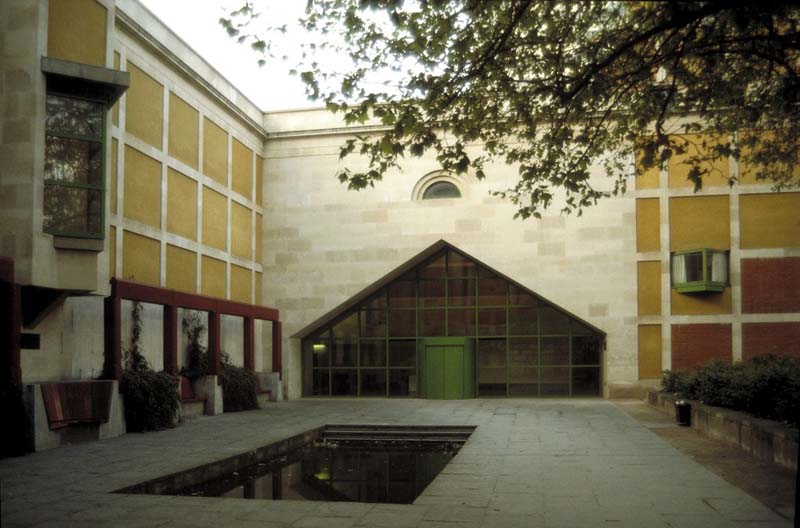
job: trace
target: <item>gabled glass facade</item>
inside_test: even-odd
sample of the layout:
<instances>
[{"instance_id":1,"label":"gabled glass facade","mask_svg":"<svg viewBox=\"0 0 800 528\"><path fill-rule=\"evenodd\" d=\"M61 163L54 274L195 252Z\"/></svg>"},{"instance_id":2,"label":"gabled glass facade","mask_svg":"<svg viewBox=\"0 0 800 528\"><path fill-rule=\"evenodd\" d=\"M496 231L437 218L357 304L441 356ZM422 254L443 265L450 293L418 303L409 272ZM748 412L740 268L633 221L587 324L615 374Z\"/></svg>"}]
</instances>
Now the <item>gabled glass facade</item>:
<instances>
[{"instance_id":1,"label":"gabled glass facade","mask_svg":"<svg viewBox=\"0 0 800 528\"><path fill-rule=\"evenodd\" d=\"M474 340L478 396L600 396L602 392L602 357L603 335L555 306L454 249L446 249L386 285L302 342L303 393L307 396L368 396L413 397L421 395L419 386L425 339L440 337L459 337Z\"/></svg>"}]
</instances>

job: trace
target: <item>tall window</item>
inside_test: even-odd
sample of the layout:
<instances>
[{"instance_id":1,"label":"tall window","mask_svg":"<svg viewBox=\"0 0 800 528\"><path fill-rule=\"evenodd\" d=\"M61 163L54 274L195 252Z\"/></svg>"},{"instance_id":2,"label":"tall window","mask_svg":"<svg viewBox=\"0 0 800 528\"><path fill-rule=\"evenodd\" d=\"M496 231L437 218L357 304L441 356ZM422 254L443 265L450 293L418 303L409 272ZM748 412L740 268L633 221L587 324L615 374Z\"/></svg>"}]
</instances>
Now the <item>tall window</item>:
<instances>
[{"instance_id":1,"label":"tall window","mask_svg":"<svg viewBox=\"0 0 800 528\"><path fill-rule=\"evenodd\" d=\"M92 238L104 238L104 157L103 146L105 105L101 102L93 101L48 93L46 101L46 127L44 193L44 231L58 236Z\"/></svg>"}]
</instances>

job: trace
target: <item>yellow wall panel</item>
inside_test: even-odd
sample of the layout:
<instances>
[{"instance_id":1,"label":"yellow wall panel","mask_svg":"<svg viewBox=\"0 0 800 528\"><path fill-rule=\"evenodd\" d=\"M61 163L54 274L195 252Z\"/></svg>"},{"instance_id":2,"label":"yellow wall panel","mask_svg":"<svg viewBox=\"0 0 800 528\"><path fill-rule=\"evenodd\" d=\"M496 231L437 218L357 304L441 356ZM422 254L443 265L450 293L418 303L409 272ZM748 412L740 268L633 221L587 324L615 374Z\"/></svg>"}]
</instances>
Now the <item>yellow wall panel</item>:
<instances>
[{"instance_id":1,"label":"yellow wall panel","mask_svg":"<svg viewBox=\"0 0 800 528\"><path fill-rule=\"evenodd\" d=\"M749 157L751 153L751 149L743 145L739 165L739 180L741 184L749 185L754 184L773 184L774 182L769 178L761 180L756 180L756 175L763 167L750 164L744 162L743 159ZM757 132L762 135L762 140L768 144L775 141L775 137L772 131ZM800 179L800 165L795 165L792 170L792 174L795 179ZM754 132L744 132L739 135L743 140L747 140ZM777 168L784 170L786 165L778 165L777 167L771 166L767 167L768 169Z\"/></svg>"},{"instance_id":2,"label":"yellow wall panel","mask_svg":"<svg viewBox=\"0 0 800 528\"><path fill-rule=\"evenodd\" d=\"M201 294L219 298L226 298L226 262L203 255L201 264L202 268L201 283Z\"/></svg>"},{"instance_id":3,"label":"yellow wall panel","mask_svg":"<svg viewBox=\"0 0 800 528\"><path fill-rule=\"evenodd\" d=\"M161 228L161 163L127 145L125 150L123 212L125 217L142 222L156 228Z\"/></svg>"},{"instance_id":4,"label":"yellow wall panel","mask_svg":"<svg viewBox=\"0 0 800 528\"><path fill-rule=\"evenodd\" d=\"M255 227L255 246L256 250L255 259L257 263L262 263L263 250L262 239L262 234L263 216L259 214L256 214Z\"/></svg>"},{"instance_id":5,"label":"yellow wall panel","mask_svg":"<svg viewBox=\"0 0 800 528\"><path fill-rule=\"evenodd\" d=\"M650 138L640 138L640 140L636 142L636 150L635 154L636 158L636 177L635 181L636 185L636 189L654 189L659 187L659 167L657 166L645 170L641 166L641 160L643 153L642 143L653 140Z\"/></svg>"},{"instance_id":6,"label":"yellow wall panel","mask_svg":"<svg viewBox=\"0 0 800 528\"><path fill-rule=\"evenodd\" d=\"M106 8L94 0L50 0L48 4L48 20L47 55L53 58L104 67L106 66L106 48L107 12Z\"/></svg>"},{"instance_id":7,"label":"yellow wall panel","mask_svg":"<svg viewBox=\"0 0 800 528\"><path fill-rule=\"evenodd\" d=\"M710 135L690 134L686 135L674 136L672 138L687 146L686 154L674 155L670 158L668 165L669 175L669 187L673 188L686 187L693 187L694 183L688 179L690 167L685 161L699 153L704 155L709 153L712 147L718 143L721 138ZM730 173L728 158L723 158L714 162L710 167L706 164L700 168L711 168L710 172L703 178L703 189L712 186L727 186ZM702 142L706 143L705 148Z\"/></svg>"},{"instance_id":8,"label":"yellow wall panel","mask_svg":"<svg viewBox=\"0 0 800 528\"><path fill-rule=\"evenodd\" d=\"M256 188L255 193L256 197L255 200L258 205L262 205L263 197L263 183L264 159L257 155L256 156L256 183L255 181Z\"/></svg>"},{"instance_id":9,"label":"yellow wall panel","mask_svg":"<svg viewBox=\"0 0 800 528\"><path fill-rule=\"evenodd\" d=\"M198 198L197 183L190 178L171 168L168 168L167 209L167 230L191 240L197 240L197 204Z\"/></svg>"},{"instance_id":10,"label":"yellow wall panel","mask_svg":"<svg viewBox=\"0 0 800 528\"><path fill-rule=\"evenodd\" d=\"M109 191L110 207L111 213L116 214L117 212L117 201L118 167L118 141L116 138L112 138L111 143L111 165L109 179Z\"/></svg>"},{"instance_id":11,"label":"yellow wall panel","mask_svg":"<svg viewBox=\"0 0 800 528\"><path fill-rule=\"evenodd\" d=\"M262 290L263 284L262 273L256 271L255 276L255 295L254 304L261 305L263 297Z\"/></svg>"},{"instance_id":12,"label":"yellow wall panel","mask_svg":"<svg viewBox=\"0 0 800 528\"><path fill-rule=\"evenodd\" d=\"M231 202L232 206L231 215L231 252L239 257L250 259L252 258L252 247L251 210L235 202Z\"/></svg>"},{"instance_id":13,"label":"yellow wall panel","mask_svg":"<svg viewBox=\"0 0 800 528\"><path fill-rule=\"evenodd\" d=\"M122 275L125 280L132 280L137 282L156 286L160 286L160 245L159 241L124 230L123 235L123 264Z\"/></svg>"},{"instance_id":14,"label":"yellow wall panel","mask_svg":"<svg viewBox=\"0 0 800 528\"><path fill-rule=\"evenodd\" d=\"M116 226L110 226L107 237L107 242L106 247L109 254L109 278L116 276Z\"/></svg>"},{"instance_id":15,"label":"yellow wall panel","mask_svg":"<svg viewBox=\"0 0 800 528\"><path fill-rule=\"evenodd\" d=\"M166 248L166 287L195 294L196 290L197 267L196 256L194 252L168 244Z\"/></svg>"},{"instance_id":16,"label":"yellow wall panel","mask_svg":"<svg viewBox=\"0 0 800 528\"><path fill-rule=\"evenodd\" d=\"M250 304L252 302L251 297L251 278L252 274L251 270L234 265L231 265L231 300Z\"/></svg>"},{"instance_id":17,"label":"yellow wall panel","mask_svg":"<svg viewBox=\"0 0 800 528\"><path fill-rule=\"evenodd\" d=\"M731 288L727 287L723 292L714 293L710 292L689 294L679 293L675 289L671 288L671 309L672 315L707 315L730 314L732 311L731 292Z\"/></svg>"},{"instance_id":18,"label":"yellow wall panel","mask_svg":"<svg viewBox=\"0 0 800 528\"><path fill-rule=\"evenodd\" d=\"M168 150L169 155L195 169L198 169L199 143L199 112L175 94L170 92L169 113Z\"/></svg>"},{"instance_id":19,"label":"yellow wall panel","mask_svg":"<svg viewBox=\"0 0 800 528\"><path fill-rule=\"evenodd\" d=\"M204 118L203 139L203 173L215 180L223 185L227 186L228 156L228 136L226 132L207 118Z\"/></svg>"},{"instance_id":20,"label":"yellow wall panel","mask_svg":"<svg viewBox=\"0 0 800 528\"><path fill-rule=\"evenodd\" d=\"M670 251L689 250L703 248L730 249L730 223L729 196L690 196L670 198L669 204L670 232Z\"/></svg>"},{"instance_id":21,"label":"yellow wall panel","mask_svg":"<svg viewBox=\"0 0 800 528\"><path fill-rule=\"evenodd\" d=\"M637 252L651 252L660 250L660 206L658 198L636 199Z\"/></svg>"},{"instance_id":22,"label":"yellow wall panel","mask_svg":"<svg viewBox=\"0 0 800 528\"><path fill-rule=\"evenodd\" d=\"M741 247L745 249L758 248L789 247L800 247L800 192L791 193L776 193L740 195L740 225Z\"/></svg>"},{"instance_id":23,"label":"yellow wall panel","mask_svg":"<svg viewBox=\"0 0 800 528\"><path fill-rule=\"evenodd\" d=\"M204 186L203 195L202 243L214 247L223 251L227 251L227 201L226 197L209 188Z\"/></svg>"},{"instance_id":24,"label":"yellow wall panel","mask_svg":"<svg viewBox=\"0 0 800 528\"><path fill-rule=\"evenodd\" d=\"M112 124L115 126L119 126L119 101L116 101L112 108ZM120 70L121 58L119 52L115 51L113 53L113 70Z\"/></svg>"},{"instance_id":25,"label":"yellow wall panel","mask_svg":"<svg viewBox=\"0 0 800 528\"><path fill-rule=\"evenodd\" d=\"M642 262L637 262L638 307L638 315L661 315L661 261L644 261Z\"/></svg>"},{"instance_id":26,"label":"yellow wall panel","mask_svg":"<svg viewBox=\"0 0 800 528\"><path fill-rule=\"evenodd\" d=\"M662 375L662 330L661 325L639 325L638 330L638 353L639 379L660 379Z\"/></svg>"},{"instance_id":27,"label":"yellow wall panel","mask_svg":"<svg viewBox=\"0 0 800 528\"><path fill-rule=\"evenodd\" d=\"M252 190L253 186L253 152L244 145L234 138L232 142L232 183L231 181L232 190L240 194L250 200L254 199Z\"/></svg>"},{"instance_id":28,"label":"yellow wall panel","mask_svg":"<svg viewBox=\"0 0 800 528\"><path fill-rule=\"evenodd\" d=\"M130 86L126 94L126 104L125 127L126 131L158 149L162 149L163 113L163 86L134 64L128 61L127 68L130 74Z\"/></svg>"}]
</instances>

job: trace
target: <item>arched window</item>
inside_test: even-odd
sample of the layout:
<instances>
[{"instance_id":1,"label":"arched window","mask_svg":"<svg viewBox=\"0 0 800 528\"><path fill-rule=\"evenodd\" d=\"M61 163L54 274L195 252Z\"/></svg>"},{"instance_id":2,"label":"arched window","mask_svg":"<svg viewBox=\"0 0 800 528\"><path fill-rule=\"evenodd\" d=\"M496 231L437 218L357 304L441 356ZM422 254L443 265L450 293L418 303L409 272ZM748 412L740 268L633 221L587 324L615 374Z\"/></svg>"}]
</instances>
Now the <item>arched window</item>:
<instances>
[{"instance_id":1,"label":"arched window","mask_svg":"<svg viewBox=\"0 0 800 528\"><path fill-rule=\"evenodd\" d=\"M435 181L424 190L422 197L423 200L453 198L461 198L461 193L456 185L448 181Z\"/></svg>"}]
</instances>

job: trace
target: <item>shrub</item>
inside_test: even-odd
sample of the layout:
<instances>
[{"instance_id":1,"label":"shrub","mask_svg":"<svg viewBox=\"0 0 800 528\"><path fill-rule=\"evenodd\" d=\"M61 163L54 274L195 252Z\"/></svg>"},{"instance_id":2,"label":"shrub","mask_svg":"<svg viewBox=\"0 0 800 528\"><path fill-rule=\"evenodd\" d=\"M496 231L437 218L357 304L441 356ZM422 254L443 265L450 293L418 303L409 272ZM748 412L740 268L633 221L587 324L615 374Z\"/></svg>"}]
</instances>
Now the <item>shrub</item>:
<instances>
[{"instance_id":1,"label":"shrub","mask_svg":"<svg viewBox=\"0 0 800 528\"><path fill-rule=\"evenodd\" d=\"M221 383L223 394L223 412L233 412L256 409L258 408L257 393L257 382L254 374L241 367L238 367L231 364L229 356L222 351Z\"/></svg>"},{"instance_id":2,"label":"shrub","mask_svg":"<svg viewBox=\"0 0 800 528\"><path fill-rule=\"evenodd\" d=\"M181 375L193 381L206 375L208 370L207 348L201 344L200 340L206 329L202 323L198 312L187 312L182 321L182 326L187 339L186 351L187 363L181 370Z\"/></svg>"},{"instance_id":3,"label":"shrub","mask_svg":"<svg viewBox=\"0 0 800 528\"><path fill-rule=\"evenodd\" d=\"M769 355L734 364L718 361L712 361L693 371L663 371L662 387L664 391L675 393L682 397L701 401L709 405L725 407L750 413L756 416L786 422L796 426L800 421L797 409L800 409L800 358L795 358Z\"/></svg>"}]
</instances>

